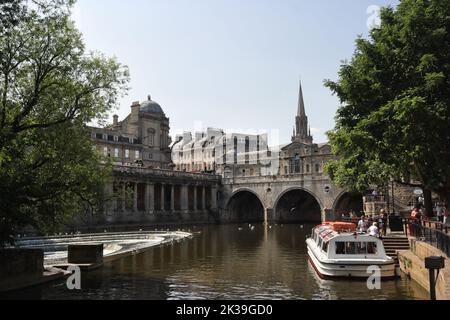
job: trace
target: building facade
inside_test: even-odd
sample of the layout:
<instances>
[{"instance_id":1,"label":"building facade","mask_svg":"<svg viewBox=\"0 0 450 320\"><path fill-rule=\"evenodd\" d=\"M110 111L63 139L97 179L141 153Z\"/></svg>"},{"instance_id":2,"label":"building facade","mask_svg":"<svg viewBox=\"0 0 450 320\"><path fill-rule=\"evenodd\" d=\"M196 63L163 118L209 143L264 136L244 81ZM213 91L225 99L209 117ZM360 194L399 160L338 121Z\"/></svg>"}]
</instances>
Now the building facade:
<instances>
[{"instance_id":1,"label":"building facade","mask_svg":"<svg viewBox=\"0 0 450 320\"><path fill-rule=\"evenodd\" d=\"M171 169L171 153L170 149L171 139L169 135L170 128L169 121L160 105L152 100L150 95L147 100L140 103L135 101L131 106L131 112L127 118L120 122L116 114L112 124L104 128L91 128L92 136L96 144L98 150L105 156L111 158L115 165L135 165L158 169Z\"/></svg>"},{"instance_id":2,"label":"building facade","mask_svg":"<svg viewBox=\"0 0 450 320\"><path fill-rule=\"evenodd\" d=\"M187 172L213 172L225 177L231 174L242 176L258 176L272 174L277 171L277 166L272 170L273 164L271 152L268 146L268 138L267 134L259 135L254 135L234 133L225 133L223 130L210 128L205 132L198 132L194 134L187 132L182 135L176 137L175 143L172 147L172 159L175 170Z\"/></svg>"}]
</instances>

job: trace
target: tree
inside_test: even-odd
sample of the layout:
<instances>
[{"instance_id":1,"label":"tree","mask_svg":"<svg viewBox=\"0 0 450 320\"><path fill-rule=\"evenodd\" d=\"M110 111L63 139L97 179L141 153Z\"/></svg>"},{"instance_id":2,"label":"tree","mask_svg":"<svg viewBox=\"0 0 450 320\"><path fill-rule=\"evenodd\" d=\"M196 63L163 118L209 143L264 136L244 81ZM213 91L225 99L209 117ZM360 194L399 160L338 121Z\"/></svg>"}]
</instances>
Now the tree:
<instances>
[{"instance_id":1,"label":"tree","mask_svg":"<svg viewBox=\"0 0 450 320\"><path fill-rule=\"evenodd\" d=\"M102 120L116 103L118 97L126 90L129 76L127 68L111 58L107 58L100 54L87 52L82 41L81 35L70 18L71 0L49 0L36 2L33 8L27 6L22 18L0 38L0 225L0 245L10 242L19 228L31 226L43 232L53 231L67 218L85 210L87 206L96 211L101 205L102 186L112 171L95 149L86 125L97 119Z\"/></svg>"},{"instance_id":2,"label":"tree","mask_svg":"<svg viewBox=\"0 0 450 320\"><path fill-rule=\"evenodd\" d=\"M350 62L345 61L339 71L339 78L337 82L326 80L325 84L339 97L341 104L336 117L336 128L328 134L333 150L340 160L331 161L327 166L327 170L334 181L340 185L362 191L372 184L385 185L390 179L403 184L414 185L413 181L419 181L418 186L423 187L427 196L427 210L431 209L430 197L431 191L435 192L450 205L450 1L430 0L402 0L396 9L388 8L381 9L381 27L371 30L369 39L358 38L356 42L356 50Z\"/></svg>"}]
</instances>

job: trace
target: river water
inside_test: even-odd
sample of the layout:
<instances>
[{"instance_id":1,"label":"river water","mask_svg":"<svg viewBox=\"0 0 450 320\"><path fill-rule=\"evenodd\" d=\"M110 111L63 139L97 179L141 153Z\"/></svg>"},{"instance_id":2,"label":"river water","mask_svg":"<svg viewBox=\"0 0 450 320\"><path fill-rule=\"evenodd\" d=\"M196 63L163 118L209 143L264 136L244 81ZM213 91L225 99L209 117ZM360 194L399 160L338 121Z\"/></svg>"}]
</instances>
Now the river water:
<instances>
[{"instance_id":1,"label":"river water","mask_svg":"<svg viewBox=\"0 0 450 320\"><path fill-rule=\"evenodd\" d=\"M107 264L101 269L82 275L82 291L69 291L64 281L57 282L8 294L0 298L39 299L137 299L163 300L196 299L202 300L289 299L334 299L393 299L397 300L410 299L427 299L429 294L419 286L405 277L398 280L383 282L380 290L368 290L365 282L343 281L326 281L319 278L308 261L305 240L313 226L287 225L274 225L268 228L258 224L252 232L248 225L222 225L218 226L194 227L190 230L197 233L193 238L161 247L153 248L139 255L126 258Z\"/></svg>"}]
</instances>

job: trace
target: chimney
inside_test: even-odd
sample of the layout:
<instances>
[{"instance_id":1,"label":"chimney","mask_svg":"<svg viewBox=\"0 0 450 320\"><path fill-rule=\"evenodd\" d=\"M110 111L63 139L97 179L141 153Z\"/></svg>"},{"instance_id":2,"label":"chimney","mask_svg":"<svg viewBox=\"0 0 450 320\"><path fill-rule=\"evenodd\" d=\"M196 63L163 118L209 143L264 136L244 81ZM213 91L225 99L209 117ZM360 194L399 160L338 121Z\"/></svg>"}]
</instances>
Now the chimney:
<instances>
[{"instance_id":1,"label":"chimney","mask_svg":"<svg viewBox=\"0 0 450 320\"><path fill-rule=\"evenodd\" d=\"M119 119L118 115L114 115L113 118L113 126L116 127L118 126L118 121L119 123L118 119Z\"/></svg>"}]
</instances>

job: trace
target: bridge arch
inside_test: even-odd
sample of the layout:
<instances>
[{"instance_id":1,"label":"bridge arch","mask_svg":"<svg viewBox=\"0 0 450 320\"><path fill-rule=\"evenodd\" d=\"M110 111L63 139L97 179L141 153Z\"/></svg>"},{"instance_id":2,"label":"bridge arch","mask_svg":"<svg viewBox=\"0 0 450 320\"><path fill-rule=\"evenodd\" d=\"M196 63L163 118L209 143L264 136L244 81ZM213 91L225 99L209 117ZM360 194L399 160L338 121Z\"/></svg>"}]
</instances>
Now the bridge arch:
<instances>
[{"instance_id":1,"label":"bridge arch","mask_svg":"<svg viewBox=\"0 0 450 320\"><path fill-rule=\"evenodd\" d=\"M259 223L264 221L264 215L265 209L264 202L258 194L253 190L249 188L241 188L234 191L231 196L226 206L228 214L226 218L227 222L244 223Z\"/></svg>"},{"instance_id":2,"label":"bridge arch","mask_svg":"<svg viewBox=\"0 0 450 320\"><path fill-rule=\"evenodd\" d=\"M364 209L363 194L356 192L351 192L347 190L340 193L336 198L333 205L333 211L336 218L340 217L344 214L348 214L353 210L358 216Z\"/></svg>"},{"instance_id":3,"label":"bridge arch","mask_svg":"<svg viewBox=\"0 0 450 320\"><path fill-rule=\"evenodd\" d=\"M320 223L322 220L323 205L321 201L314 193L307 189L300 187L292 187L279 194L274 203L274 220L281 223L296 223L303 222Z\"/></svg>"}]
</instances>

